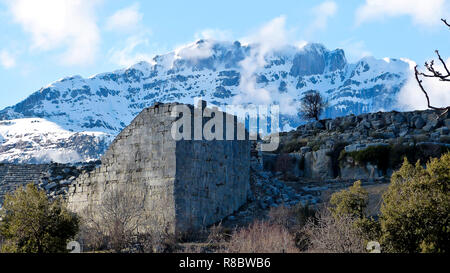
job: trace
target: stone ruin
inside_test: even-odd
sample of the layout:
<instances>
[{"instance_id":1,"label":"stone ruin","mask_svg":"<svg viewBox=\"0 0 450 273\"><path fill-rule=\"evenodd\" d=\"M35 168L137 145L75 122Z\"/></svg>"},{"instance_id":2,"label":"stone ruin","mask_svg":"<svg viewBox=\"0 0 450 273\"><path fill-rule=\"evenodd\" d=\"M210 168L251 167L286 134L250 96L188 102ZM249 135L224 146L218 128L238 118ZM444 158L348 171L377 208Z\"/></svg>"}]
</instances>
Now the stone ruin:
<instances>
[{"instance_id":1,"label":"stone ruin","mask_svg":"<svg viewBox=\"0 0 450 273\"><path fill-rule=\"evenodd\" d=\"M250 190L250 157L251 145L246 129L244 140L209 140L203 137L199 140L175 140L171 132L174 122L179 121L180 115L173 112L178 103L164 104L156 103L155 105L142 111L115 139L103 157L101 166L92 171L80 175L69 188L68 199L69 208L76 212L81 212L89 207L95 214L95 207L99 205L104 195L109 189L126 185L133 185L145 192L145 208L153 214L156 220L152 222L151 229L175 233L196 230L218 222L236 211L247 202ZM206 103L202 101L198 108L187 104L193 114L190 120L201 120L202 128L212 117L205 117L203 113L214 111L223 115L224 120L231 117L235 137L241 125L235 117L221 112L217 109L206 108ZM192 129L191 134L196 134Z\"/></svg>"}]
</instances>

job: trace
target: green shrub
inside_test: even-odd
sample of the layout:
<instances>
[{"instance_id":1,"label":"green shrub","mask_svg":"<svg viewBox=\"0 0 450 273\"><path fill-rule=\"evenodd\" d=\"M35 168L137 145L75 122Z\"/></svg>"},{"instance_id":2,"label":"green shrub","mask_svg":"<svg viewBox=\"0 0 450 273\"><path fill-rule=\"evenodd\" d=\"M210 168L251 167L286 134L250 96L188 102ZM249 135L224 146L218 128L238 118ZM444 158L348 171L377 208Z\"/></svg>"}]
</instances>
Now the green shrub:
<instances>
[{"instance_id":1,"label":"green shrub","mask_svg":"<svg viewBox=\"0 0 450 273\"><path fill-rule=\"evenodd\" d=\"M418 160L416 158L418 154L416 148L413 146L399 144L397 145L392 145L392 146L389 158L389 166L393 169L398 169L401 165L405 157L414 162Z\"/></svg>"},{"instance_id":2,"label":"green shrub","mask_svg":"<svg viewBox=\"0 0 450 273\"><path fill-rule=\"evenodd\" d=\"M421 161L422 162L426 162L433 158L439 157L445 153L450 151L450 148L442 145L429 143L431 144L423 144L412 146L400 144L396 144L387 146L383 145L376 146L372 146L360 151L349 152L341 151L338 161L345 159L345 157L350 156L359 164L364 165L368 163L378 166L382 171L386 172L387 169L396 169L400 167L405 157L411 162Z\"/></svg>"},{"instance_id":3,"label":"green shrub","mask_svg":"<svg viewBox=\"0 0 450 273\"><path fill-rule=\"evenodd\" d=\"M418 161L414 167L405 159L403 166L393 174L388 191L384 194L380 220L382 237L381 241L384 251L400 253L433 252L448 252L450 247L450 225L449 221L450 209L450 195L449 191L450 171L450 152L437 159L432 159L427 165L425 170Z\"/></svg>"},{"instance_id":4,"label":"green shrub","mask_svg":"<svg viewBox=\"0 0 450 273\"><path fill-rule=\"evenodd\" d=\"M316 151L320 150L320 148L324 142L321 140L313 140L309 142L308 141L308 146L310 147L312 151Z\"/></svg>"},{"instance_id":5,"label":"green shrub","mask_svg":"<svg viewBox=\"0 0 450 273\"><path fill-rule=\"evenodd\" d=\"M30 184L24 189L20 188L12 195L6 195L3 210L3 219L0 223L0 234L6 240L2 248L2 252L23 253L52 253L67 252L66 246L69 240L75 236L78 230L78 217L67 210L60 199L52 200L48 199L45 192L37 189L34 185Z\"/></svg>"},{"instance_id":6,"label":"green shrub","mask_svg":"<svg viewBox=\"0 0 450 273\"><path fill-rule=\"evenodd\" d=\"M377 146L371 146L364 150L352 152L348 153L356 162L364 165L368 163L378 166L381 170L386 171L389 167L389 158L391 150L390 146L381 145Z\"/></svg>"},{"instance_id":7,"label":"green shrub","mask_svg":"<svg viewBox=\"0 0 450 273\"><path fill-rule=\"evenodd\" d=\"M290 153L299 151L302 147L306 146L306 142L300 141L296 140L298 139L291 140L293 141L288 142L282 146L281 151L283 153Z\"/></svg>"},{"instance_id":8,"label":"green shrub","mask_svg":"<svg viewBox=\"0 0 450 273\"><path fill-rule=\"evenodd\" d=\"M366 190L361 187L361 181L356 181L352 186L339 192L332 194L330 201L331 206L330 210L333 216L333 217L337 218L343 215L349 215L353 217L361 219L365 218L366 214L365 209L367 207L368 199L368 194Z\"/></svg>"}]
</instances>

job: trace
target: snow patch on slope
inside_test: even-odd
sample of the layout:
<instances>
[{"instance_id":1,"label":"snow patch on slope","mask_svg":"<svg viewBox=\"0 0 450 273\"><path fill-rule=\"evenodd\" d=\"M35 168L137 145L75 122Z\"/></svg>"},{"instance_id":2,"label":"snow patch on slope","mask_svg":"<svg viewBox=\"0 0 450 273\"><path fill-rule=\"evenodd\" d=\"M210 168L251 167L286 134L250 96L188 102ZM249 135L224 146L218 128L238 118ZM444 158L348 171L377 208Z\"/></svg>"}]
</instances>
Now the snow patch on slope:
<instances>
[{"instance_id":1,"label":"snow patch on slope","mask_svg":"<svg viewBox=\"0 0 450 273\"><path fill-rule=\"evenodd\" d=\"M39 118L25 118L0 122L0 162L33 163L47 162L70 163L74 163L84 161L97 160L98 154L89 154L89 148L78 145L78 141L83 141L90 140L100 145L105 142L109 143L113 137L102 132L71 132L64 129L55 123Z\"/></svg>"}]
</instances>

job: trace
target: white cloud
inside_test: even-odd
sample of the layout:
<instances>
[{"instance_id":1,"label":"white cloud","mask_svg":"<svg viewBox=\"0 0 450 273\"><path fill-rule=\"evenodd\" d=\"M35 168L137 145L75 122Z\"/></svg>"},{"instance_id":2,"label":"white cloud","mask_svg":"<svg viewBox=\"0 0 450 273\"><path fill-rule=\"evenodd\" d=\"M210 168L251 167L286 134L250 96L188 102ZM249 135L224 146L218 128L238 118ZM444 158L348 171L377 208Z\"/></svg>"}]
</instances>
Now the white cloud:
<instances>
[{"instance_id":1,"label":"white cloud","mask_svg":"<svg viewBox=\"0 0 450 273\"><path fill-rule=\"evenodd\" d=\"M4 68L8 69L14 67L16 64L15 58L9 52L5 50L1 50L0 53L0 63Z\"/></svg>"},{"instance_id":2,"label":"white cloud","mask_svg":"<svg viewBox=\"0 0 450 273\"><path fill-rule=\"evenodd\" d=\"M197 59L202 59L210 57L213 53L212 50L213 42L211 41L205 41L201 43L200 42L196 42L178 47L175 51L177 58L194 60Z\"/></svg>"},{"instance_id":3,"label":"white cloud","mask_svg":"<svg viewBox=\"0 0 450 273\"><path fill-rule=\"evenodd\" d=\"M426 98L424 94L421 90L415 78L413 70L412 69L408 80L406 84L399 93L398 98L398 107L403 110L420 110L427 109L427 103ZM425 89L430 97L431 105L437 107L445 107L450 105L450 86L449 82L445 82L430 78L422 78ZM442 66L436 65L435 68L441 70L439 71L444 71ZM411 67L415 66L415 62L409 61ZM447 66L450 66L450 57L446 62Z\"/></svg>"},{"instance_id":4,"label":"white cloud","mask_svg":"<svg viewBox=\"0 0 450 273\"><path fill-rule=\"evenodd\" d=\"M270 91L264 88L258 88L256 81L256 72L266 64L266 55L275 50L280 49L288 43L288 32L286 29L286 16L279 16L261 27L254 35L242 39L243 42L251 44L252 48L249 56L240 63L241 67L241 79L239 88L243 92L235 97L233 103L237 104L241 103L270 104L272 100Z\"/></svg>"},{"instance_id":5,"label":"white cloud","mask_svg":"<svg viewBox=\"0 0 450 273\"><path fill-rule=\"evenodd\" d=\"M120 10L119 10L107 19L106 29L111 31L115 30L120 31L131 31L135 29L140 25L143 18L143 14L139 12L139 5L140 4L136 3L128 7Z\"/></svg>"},{"instance_id":6,"label":"white cloud","mask_svg":"<svg viewBox=\"0 0 450 273\"><path fill-rule=\"evenodd\" d=\"M313 8L312 11L315 17L315 18L309 26L308 26L306 31L308 36L309 36L315 32L320 30L324 30L327 26L329 18L333 17L336 13L338 9L338 5L333 1L326 1Z\"/></svg>"},{"instance_id":7,"label":"white cloud","mask_svg":"<svg viewBox=\"0 0 450 273\"><path fill-rule=\"evenodd\" d=\"M440 20L446 10L446 5L445 0L394 0L366 0L365 4L359 7L356 13L356 23L360 24L367 21L382 19L388 17L404 16L406 15L411 17L416 24L431 25L441 23Z\"/></svg>"},{"instance_id":8,"label":"white cloud","mask_svg":"<svg viewBox=\"0 0 450 273\"><path fill-rule=\"evenodd\" d=\"M64 49L64 53L61 56L61 63L70 65L85 64L93 62L95 58L100 40L99 30L96 23L95 12L95 8L101 0L6 0L7 4L15 22L20 24L26 32L30 33L32 41L31 49L44 51Z\"/></svg>"},{"instance_id":9,"label":"white cloud","mask_svg":"<svg viewBox=\"0 0 450 273\"><path fill-rule=\"evenodd\" d=\"M198 40L199 39L208 39L222 41L228 41L232 39L232 35L231 31L227 30L215 29L205 29L195 34L195 38Z\"/></svg>"},{"instance_id":10,"label":"white cloud","mask_svg":"<svg viewBox=\"0 0 450 273\"><path fill-rule=\"evenodd\" d=\"M154 55L148 55L150 54L136 52L136 49L141 46L147 47L150 46L149 40L143 36L139 35L135 35L128 38L126 42L126 46L121 49L116 49L114 48L109 51L110 61L121 66L127 67L137 63L141 61L146 61L152 64Z\"/></svg>"}]
</instances>

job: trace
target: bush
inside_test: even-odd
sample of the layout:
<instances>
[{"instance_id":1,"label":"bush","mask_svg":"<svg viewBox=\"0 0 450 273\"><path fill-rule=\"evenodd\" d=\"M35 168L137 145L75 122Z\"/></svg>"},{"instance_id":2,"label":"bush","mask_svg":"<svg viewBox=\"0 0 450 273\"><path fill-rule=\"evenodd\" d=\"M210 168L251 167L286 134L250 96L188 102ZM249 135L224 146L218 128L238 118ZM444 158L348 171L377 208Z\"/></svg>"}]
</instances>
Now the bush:
<instances>
[{"instance_id":1,"label":"bush","mask_svg":"<svg viewBox=\"0 0 450 273\"><path fill-rule=\"evenodd\" d=\"M376 166L385 172L388 169L396 169L400 167L405 157L411 162L415 162L419 160L422 162L426 162L431 158L439 157L445 153L449 152L450 148L437 144L430 143L428 144L423 144L411 146L408 145L396 144L388 146L382 145L369 147L361 151L349 152L342 151L339 157L339 161L348 156L352 157L357 163L364 165L368 163Z\"/></svg>"},{"instance_id":2,"label":"bush","mask_svg":"<svg viewBox=\"0 0 450 273\"><path fill-rule=\"evenodd\" d=\"M384 201L381 208L381 216L380 220L382 236L382 245L386 252L414 253L417 252L448 252L450 247L450 224L448 218L450 214L450 196L449 192L450 170L450 152L437 159L432 159L427 165L426 170L421 166L419 161L414 167L405 159L404 163L400 170L394 173L388 190L383 196Z\"/></svg>"},{"instance_id":3,"label":"bush","mask_svg":"<svg viewBox=\"0 0 450 273\"><path fill-rule=\"evenodd\" d=\"M352 152L348 154L357 162L364 165L368 163L378 166L381 170L386 171L389 167L389 159L391 148L390 146L381 145L377 146L371 146L364 150Z\"/></svg>"},{"instance_id":4,"label":"bush","mask_svg":"<svg viewBox=\"0 0 450 273\"><path fill-rule=\"evenodd\" d=\"M283 153L289 153L296 152L300 151L301 148L307 145L307 143L303 141L298 141L297 138L286 143L282 146L281 151Z\"/></svg>"},{"instance_id":5,"label":"bush","mask_svg":"<svg viewBox=\"0 0 450 273\"><path fill-rule=\"evenodd\" d=\"M227 253L295 253L299 251L295 246L293 236L289 233L287 229L280 225L262 221L256 221L246 228L242 228L234 232L230 240L226 245L223 251Z\"/></svg>"},{"instance_id":6,"label":"bush","mask_svg":"<svg viewBox=\"0 0 450 273\"><path fill-rule=\"evenodd\" d=\"M20 188L12 195L7 194L4 202L2 222L0 224L0 233L5 241L1 251L7 252L20 253L52 253L69 252L66 248L69 240L75 236L78 230L78 217L74 214L68 211L60 199L53 200L49 200L45 192L37 189L34 185L28 184L25 189Z\"/></svg>"},{"instance_id":7,"label":"bush","mask_svg":"<svg viewBox=\"0 0 450 273\"><path fill-rule=\"evenodd\" d=\"M363 232L359 227L354 225L356 219L347 214L343 214L338 217L333 217L329 210L325 209L318 213L315 219L310 219L302 230L305 237L304 241L307 241L307 252L334 253L365 253L365 242L363 238Z\"/></svg>"},{"instance_id":8,"label":"bush","mask_svg":"<svg viewBox=\"0 0 450 273\"><path fill-rule=\"evenodd\" d=\"M368 218L366 209L368 204L368 193L365 189L361 187L361 181L356 181L353 186L346 190L345 189L339 192L332 194L330 202L332 206L329 209L335 219L338 220L343 217L351 218L354 219L353 225L359 232L361 238L366 242L380 239L380 227L379 222L371 218Z\"/></svg>"},{"instance_id":9,"label":"bush","mask_svg":"<svg viewBox=\"0 0 450 273\"><path fill-rule=\"evenodd\" d=\"M368 194L366 190L361 187L361 181L356 181L353 186L345 190L332 194L330 202L332 206L330 210L334 218L338 218L344 215L349 215L355 218L363 219L366 216L365 209L367 207L368 199Z\"/></svg>"},{"instance_id":10,"label":"bush","mask_svg":"<svg viewBox=\"0 0 450 273\"><path fill-rule=\"evenodd\" d=\"M424 162L428 162L432 158L437 158L449 151L449 148L438 144L429 143L427 144L422 144L413 146L405 145L393 145L390 154L389 160L389 164L391 168L396 169L400 168L402 164L405 157L407 158L409 162L415 162L419 161Z\"/></svg>"}]
</instances>

